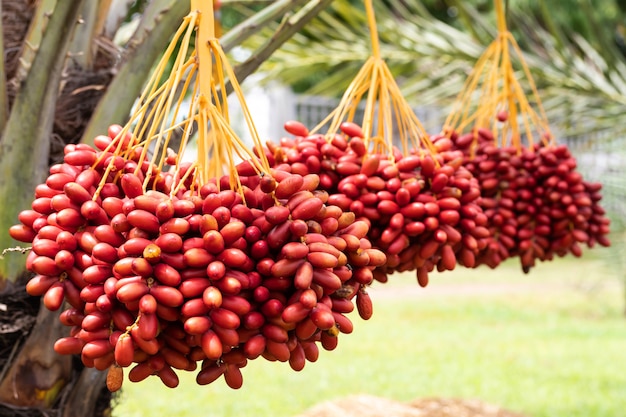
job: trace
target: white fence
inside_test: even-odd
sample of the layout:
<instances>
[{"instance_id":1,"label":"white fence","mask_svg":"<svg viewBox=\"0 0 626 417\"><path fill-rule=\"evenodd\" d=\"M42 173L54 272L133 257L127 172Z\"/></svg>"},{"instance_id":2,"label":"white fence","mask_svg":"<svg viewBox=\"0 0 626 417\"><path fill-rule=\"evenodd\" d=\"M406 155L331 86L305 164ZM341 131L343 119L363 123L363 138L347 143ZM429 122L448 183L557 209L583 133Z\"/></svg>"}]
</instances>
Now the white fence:
<instances>
[{"instance_id":1,"label":"white fence","mask_svg":"<svg viewBox=\"0 0 626 417\"><path fill-rule=\"evenodd\" d=\"M285 121L292 120L297 120L303 123L309 128L313 128L325 119L331 111L337 107L339 100L325 97L301 95L294 94L290 89L279 84L271 83L265 86L255 85L253 81L252 86L246 89L246 101L253 117L259 134L262 139L276 141L286 134L282 127ZM418 107L413 109L419 119L428 133L437 133L443 123L445 115L440 109ZM233 101L232 119L235 126L242 126L237 131L245 140L249 141L250 137L243 127L244 120L240 112L237 103ZM362 117L358 114L355 121L360 122Z\"/></svg>"}]
</instances>

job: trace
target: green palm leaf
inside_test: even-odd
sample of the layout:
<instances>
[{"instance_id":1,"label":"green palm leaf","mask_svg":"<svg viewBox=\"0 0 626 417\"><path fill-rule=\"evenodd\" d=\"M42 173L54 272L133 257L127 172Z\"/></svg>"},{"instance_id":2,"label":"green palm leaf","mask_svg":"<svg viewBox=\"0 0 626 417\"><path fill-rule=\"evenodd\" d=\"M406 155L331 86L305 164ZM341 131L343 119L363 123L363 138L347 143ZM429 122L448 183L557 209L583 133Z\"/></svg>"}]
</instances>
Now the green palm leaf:
<instances>
[{"instance_id":1,"label":"green palm leaf","mask_svg":"<svg viewBox=\"0 0 626 417\"><path fill-rule=\"evenodd\" d=\"M561 21L552 22L552 34L537 21L541 18L532 8L537 2L511 1L510 21L512 29L518 35L533 76L538 85L549 118L555 129L563 134L576 134L614 128L616 136L626 131L624 120L626 101L626 59L621 55L616 54L614 46L599 49L593 46L607 37L598 36L590 41L565 27ZM430 106L444 108L454 100L473 65L495 33L492 15L479 13L470 2L454 2L472 24L471 30L461 30L429 16L421 2L416 0L389 1L388 6L378 1L376 9L382 53L408 100L418 106ZM268 79L278 79L308 94L339 96L370 53L369 38L364 11L347 0L335 0L330 8L279 51L261 69ZM250 46L259 40L253 39Z\"/></svg>"}]
</instances>

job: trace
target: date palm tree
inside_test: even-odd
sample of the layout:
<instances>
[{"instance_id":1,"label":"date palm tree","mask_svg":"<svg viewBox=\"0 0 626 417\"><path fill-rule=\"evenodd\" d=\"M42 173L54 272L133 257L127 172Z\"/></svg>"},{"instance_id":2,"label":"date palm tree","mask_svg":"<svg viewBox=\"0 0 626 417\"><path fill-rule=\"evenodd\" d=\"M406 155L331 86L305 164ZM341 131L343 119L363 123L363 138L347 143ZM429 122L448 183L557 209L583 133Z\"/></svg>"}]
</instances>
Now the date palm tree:
<instances>
[{"instance_id":1,"label":"date palm tree","mask_svg":"<svg viewBox=\"0 0 626 417\"><path fill-rule=\"evenodd\" d=\"M626 156L626 28L623 23L626 16L626 5L623 1L569 0L555 3L546 1L508 0L507 5L507 23L521 47L533 78L537 86L552 129L557 135L559 141L567 143L579 157L579 165L587 179L604 182L605 204L613 221L612 232L613 248L605 252L619 272L624 270L624 203L626 181L623 168ZM405 97L416 107L432 107L445 117L477 60L497 33L492 1L430 0L386 0L375 3L377 22L382 54L395 75ZM301 33L294 37L260 68L267 80L279 80L304 94L340 97L371 52L365 10L356 1L338 0ZM248 43L253 48L259 40L253 36Z\"/></svg>"},{"instance_id":2,"label":"date palm tree","mask_svg":"<svg viewBox=\"0 0 626 417\"><path fill-rule=\"evenodd\" d=\"M45 180L49 166L62 160L64 144L90 141L113 123L124 124L153 66L168 44L171 36L189 10L189 2L172 0L131 1L125 0L64 1L50 0L6 0L1 3L2 11L0 52L6 59L0 61L0 176L0 348L0 415L45 415L52 410L60 417L102 415L110 405L104 382L105 373L80 367L70 356L60 357L52 348L55 341L68 333L58 320L58 314L39 307L39 300L25 294L24 285L29 276L25 269L24 254L29 248L21 248L9 237L8 228L16 223L19 211L30 207L36 185ZM240 81L250 74L276 49L332 1L279 0L263 8L230 30L222 39L223 49L229 50L273 21L280 20L281 24L250 58L235 70Z\"/></svg>"},{"instance_id":3,"label":"date palm tree","mask_svg":"<svg viewBox=\"0 0 626 417\"><path fill-rule=\"evenodd\" d=\"M0 203L0 250L16 246L5 231L16 222L18 212L29 206L35 186L45 178L48 167L62 157L63 144L90 141L110 124L124 122L154 62L167 44L174 28L188 10L188 1L162 0L75 0L3 0L2 5L2 57L0 61ZM604 153L617 155L624 147L626 91L624 44L619 42L623 27L610 23L624 17L624 2L603 2L603 8L593 6L600 0L569 0L558 3L569 13L550 13L543 1L510 0L509 23L521 43L541 92L548 114L562 136L585 135L591 139L583 146L601 148ZM229 7L250 19L228 31L221 42L226 50L244 42L254 53L237 68L240 80L257 69L275 50L274 58L262 68L268 79L279 79L309 93L339 95L369 54L365 13L355 0L317 0L280 0L274 1L222 0L225 15ZM69 357L61 358L52 351L52 343L65 332L55 314L39 308L39 301L26 295L23 285L28 276L24 269L24 258L18 249L0 258L0 413L7 408L9 413L30 415L53 409L63 416L97 415L110 405L106 395L96 411L96 404L104 389L103 374L77 366ZM417 105L444 107L453 101L478 56L494 34L493 15L480 1L405 0L376 1L382 49L407 98ZM624 196L626 188L623 172L618 168L602 175L608 195ZM325 8L316 20L301 31L303 25ZM614 230L625 230L616 220ZM625 210L618 203L613 210Z\"/></svg>"}]
</instances>

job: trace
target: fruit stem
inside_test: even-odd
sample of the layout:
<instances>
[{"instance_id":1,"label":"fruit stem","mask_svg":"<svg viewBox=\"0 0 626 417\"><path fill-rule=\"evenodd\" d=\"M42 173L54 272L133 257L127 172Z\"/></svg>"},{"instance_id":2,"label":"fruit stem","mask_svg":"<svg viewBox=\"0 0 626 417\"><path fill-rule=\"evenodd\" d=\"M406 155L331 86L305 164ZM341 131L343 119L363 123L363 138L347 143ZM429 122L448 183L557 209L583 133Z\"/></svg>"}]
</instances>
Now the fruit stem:
<instances>
[{"instance_id":1,"label":"fruit stem","mask_svg":"<svg viewBox=\"0 0 626 417\"><path fill-rule=\"evenodd\" d=\"M198 71L198 89L197 106L198 118L197 159L200 171L201 182L205 183L210 176L209 171L208 153L211 146L207 143L209 130L207 116L210 112L210 108L212 103L211 99L213 91L212 83L214 75L212 47L211 43L215 41L215 31L213 7L213 0L191 0L191 11L198 14L198 19L196 22L196 55ZM217 96L215 98L215 105L219 106L219 100Z\"/></svg>"},{"instance_id":2,"label":"fruit stem","mask_svg":"<svg viewBox=\"0 0 626 417\"><path fill-rule=\"evenodd\" d=\"M199 12L199 19L197 23L197 28L196 51L199 69L198 74L200 89L200 105L203 106L203 95L205 100L210 100L211 94L211 79L213 75L212 64L212 57L210 45L210 41L215 40L215 30L213 4L213 0L191 0L191 10Z\"/></svg>"},{"instance_id":3,"label":"fruit stem","mask_svg":"<svg viewBox=\"0 0 626 417\"><path fill-rule=\"evenodd\" d=\"M494 0L497 20L497 26L499 33L503 33L508 31L506 21L506 15L503 3L503 0Z\"/></svg>"},{"instance_id":4,"label":"fruit stem","mask_svg":"<svg viewBox=\"0 0 626 417\"><path fill-rule=\"evenodd\" d=\"M365 5L370 33L372 52L373 56L380 60L380 50L378 33L376 23L374 10L373 9L372 0L365 0Z\"/></svg>"}]
</instances>

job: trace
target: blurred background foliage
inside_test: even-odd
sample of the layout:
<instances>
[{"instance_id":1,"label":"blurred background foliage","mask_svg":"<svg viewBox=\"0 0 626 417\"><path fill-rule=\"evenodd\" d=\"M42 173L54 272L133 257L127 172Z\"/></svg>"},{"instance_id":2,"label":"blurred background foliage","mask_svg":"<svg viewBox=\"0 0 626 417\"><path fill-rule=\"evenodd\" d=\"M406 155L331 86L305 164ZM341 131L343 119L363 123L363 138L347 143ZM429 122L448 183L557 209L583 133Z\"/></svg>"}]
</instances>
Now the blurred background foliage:
<instances>
[{"instance_id":1,"label":"blurred background foliage","mask_svg":"<svg viewBox=\"0 0 626 417\"><path fill-rule=\"evenodd\" d=\"M508 0L507 17L509 27L523 50L533 76L538 85L551 122L566 134L588 133L606 129L624 131L625 123L619 123L626 103L626 50L624 18L626 13L626 2L621 0L566 0L557 2L521 0ZM485 0L386 0L375 2L382 52L409 102L423 106L446 106L456 97L476 60L496 35L493 2ZM261 68L266 80L279 80L301 93L339 97L369 54L369 40L364 11L359 1L335 0L332 6L282 48ZM251 8L241 1L234 3L229 13L224 6L224 25L228 24L227 14L250 12ZM249 40L248 47L257 46L264 39L262 34Z\"/></svg>"}]
</instances>

